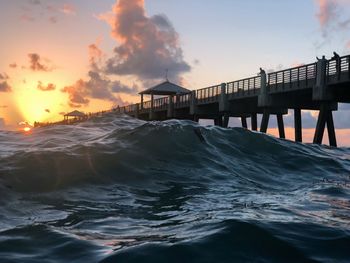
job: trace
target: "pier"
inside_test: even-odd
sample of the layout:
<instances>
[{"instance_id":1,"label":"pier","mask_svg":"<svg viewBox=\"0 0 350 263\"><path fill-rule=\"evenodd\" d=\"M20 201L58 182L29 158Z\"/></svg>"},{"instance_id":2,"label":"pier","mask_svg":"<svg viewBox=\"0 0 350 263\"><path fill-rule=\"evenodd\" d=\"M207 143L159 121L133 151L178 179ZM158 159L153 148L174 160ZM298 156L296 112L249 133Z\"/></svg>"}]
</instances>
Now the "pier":
<instances>
[{"instance_id":1,"label":"pier","mask_svg":"<svg viewBox=\"0 0 350 263\"><path fill-rule=\"evenodd\" d=\"M327 60L323 57L316 62L275 72L265 73L262 69L260 75L196 90L176 93L162 93L166 97L154 98L154 96L161 95L161 92L153 92L150 88L147 93L140 93L142 97L141 102L123 107L119 107L113 111L127 114L133 117L146 120L186 119L196 121L200 119L213 119L215 124L227 128L230 117L237 117L241 119L242 127L248 128L247 122L250 121L252 130L266 133L268 128L270 116L276 116L280 138L285 138L285 133L283 116L288 114L288 110L293 110L294 116L295 141L302 142L302 125L301 110L315 110L319 112L313 143L321 145L325 131L327 127L330 145L336 147L337 143L332 112L338 110L338 103L350 103L350 54L336 59ZM143 101L143 94L151 95L151 101ZM258 114L262 115L261 122L258 126Z\"/></svg>"}]
</instances>

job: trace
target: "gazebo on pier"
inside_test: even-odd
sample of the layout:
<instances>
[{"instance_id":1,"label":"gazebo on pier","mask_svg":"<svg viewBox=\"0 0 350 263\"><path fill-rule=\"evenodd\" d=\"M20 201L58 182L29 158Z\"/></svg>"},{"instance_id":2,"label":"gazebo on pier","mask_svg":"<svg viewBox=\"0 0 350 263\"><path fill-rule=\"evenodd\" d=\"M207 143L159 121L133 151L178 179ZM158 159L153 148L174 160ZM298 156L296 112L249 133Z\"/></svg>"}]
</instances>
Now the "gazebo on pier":
<instances>
[{"instance_id":1,"label":"gazebo on pier","mask_svg":"<svg viewBox=\"0 0 350 263\"><path fill-rule=\"evenodd\" d=\"M64 115L64 122L68 123L73 122L86 120L87 116L85 113L84 113L76 110L74 111L73 111Z\"/></svg>"},{"instance_id":2,"label":"gazebo on pier","mask_svg":"<svg viewBox=\"0 0 350 263\"><path fill-rule=\"evenodd\" d=\"M150 104L151 114L153 113L154 105L154 96L169 96L169 101L173 102L173 97L177 95L185 94L191 92L191 90L189 90L166 80L166 81L162 83L150 88L143 91L139 93L141 96L141 101L140 106L142 111L144 107L144 95L150 95L151 99Z\"/></svg>"}]
</instances>

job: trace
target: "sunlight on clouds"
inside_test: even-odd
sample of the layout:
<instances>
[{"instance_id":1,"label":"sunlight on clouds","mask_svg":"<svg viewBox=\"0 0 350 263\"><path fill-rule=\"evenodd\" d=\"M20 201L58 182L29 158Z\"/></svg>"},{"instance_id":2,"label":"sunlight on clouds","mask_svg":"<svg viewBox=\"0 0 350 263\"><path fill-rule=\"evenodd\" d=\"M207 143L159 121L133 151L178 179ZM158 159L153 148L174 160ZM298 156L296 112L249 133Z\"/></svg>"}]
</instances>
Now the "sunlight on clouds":
<instances>
[{"instance_id":1,"label":"sunlight on clouds","mask_svg":"<svg viewBox=\"0 0 350 263\"><path fill-rule=\"evenodd\" d=\"M38 83L36 78L32 78L28 75L26 83L18 83L17 87L14 93L16 100L16 104L22 115L24 119L23 121L27 121L32 124L36 121L41 121L39 122L56 120L60 118L59 112L65 109L63 107L66 98L59 90L51 91L42 91L37 88ZM62 85L60 81L54 79L53 82L60 86Z\"/></svg>"}]
</instances>

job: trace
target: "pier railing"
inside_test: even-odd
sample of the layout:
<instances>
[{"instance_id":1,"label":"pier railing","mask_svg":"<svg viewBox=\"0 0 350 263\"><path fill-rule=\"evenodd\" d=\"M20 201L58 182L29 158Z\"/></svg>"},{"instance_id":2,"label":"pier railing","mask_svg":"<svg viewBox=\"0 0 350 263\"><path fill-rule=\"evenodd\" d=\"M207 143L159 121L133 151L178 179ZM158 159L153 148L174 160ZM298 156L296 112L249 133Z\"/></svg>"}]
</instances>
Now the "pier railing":
<instances>
[{"instance_id":1,"label":"pier railing","mask_svg":"<svg viewBox=\"0 0 350 263\"><path fill-rule=\"evenodd\" d=\"M141 109L150 109L151 107L151 101L145 101L147 102L143 102L142 105Z\"/></svg>"},{"instance_id":2,"label":"pier railing","mask_svg":"<svg viewBox=\"0 0 350 263\"><path fill-rule=\"evenodd\" d=\"M175 96L174 99L174 106L175 108L179 108L188 107L190 104L191 92L189 93L183 94Z\"/></svg>"},{"instance_id":3,"label":"pier railing","mask_svg":"<svg viewBox=\"0 0 350 263\"><path fill-rule=\"evenodd\" d=\"M255 76L257 77L253 77L235 81L226 83L226 92L229 96L230 99L230 97L243 96L256 95L260 89L261 85L261 77L259 76Z\"/></svg>"},{"instance_id":4,"label":"pier railing","mask_svg":"<svg viewBox=\"0 0 350 263\"><path fill-rule=\"evenodd\" d=\"M327 83L331 84L335 82L337 82L345 78L345 79L349 79L350 77L350 56L344 56L339 59L340 60L332 59L327 61L326 65L326 69Z\"/></svg>"},{"instance_id":5,"label":"pier railing","mask_svg":"<svg viewBox=\"0 0 350 263\"><path fill-rule=\"evenodd\" d=\"M160 98L154 100L153 108L157 110L160 110L167 109L169 102L169 98L167 97L164 97Z\"/></svg>"},{"instance_id":6,"label":"pier railing","mask_svg":"<svg viewBox=\"0 0 350 263\"><path fill-rule=\"evenodd\" d=\"M197 90L196 91L196 95L197 103L200 104L205 104L209 103L216 102L219 100L219 96L221 93L221 85L217 85L213 86Z\"/></svg>"},{"instance_id":7,"label":"pier railing","mask_svg":"<svg viewBox=\"0 0 350 263\"><path fill-rule=\"evenodd\" d=\"M303 86L303 87L316 84L316 80L317 70L316 63L312 63L310 64L304 65L275 72L269 73L268 76L268 91L270 92L281 91L291 89L297 89Z\"/></svg>"}]
</instances>

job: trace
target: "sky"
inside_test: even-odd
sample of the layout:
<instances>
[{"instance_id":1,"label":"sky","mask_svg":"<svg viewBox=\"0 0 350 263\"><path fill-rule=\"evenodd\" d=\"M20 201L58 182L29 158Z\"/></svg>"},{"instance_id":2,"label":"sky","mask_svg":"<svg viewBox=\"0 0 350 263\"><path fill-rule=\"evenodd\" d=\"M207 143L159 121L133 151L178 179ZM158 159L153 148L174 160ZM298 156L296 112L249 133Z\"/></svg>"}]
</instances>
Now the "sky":
<instances>
[{"instance_id":1,"label":"sky","mask_svg":"<svg viewBox=\"0 0 350 263\"><path fill-rule=\"evenodd\" d=\"M63 114L75 110L90 112L109 109L115 106L139 102L138 92L164 80L167 68L169 80L190 89L196 89L253 76L263 67L268 72L315 61L316 56L331 57L333 50L342 55L350 55L350 0L221 0L217 1L203 0L13 0L0 0L0 32L1 36L0 53L0 129L14 129L20 122L49 121L61 120ZM350 129L349 115L350 105L339 105L340 110L335 115L335 123L342 145L349 145ZM304 111L303 116L304 128L313 129L316 122L317 112ZM291 128L293 124L292 116L286 116L286 125Z\"/></svg>"}]
</instances>

